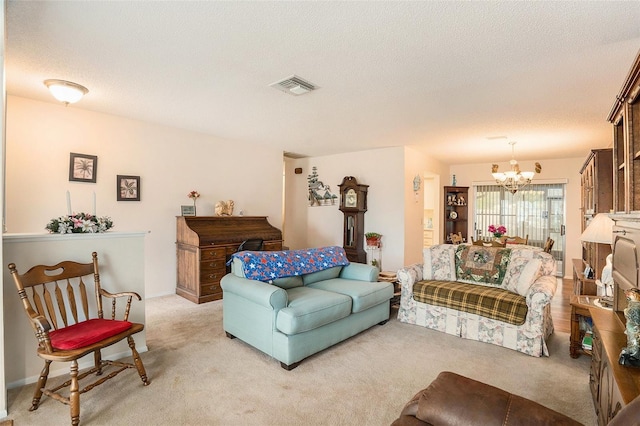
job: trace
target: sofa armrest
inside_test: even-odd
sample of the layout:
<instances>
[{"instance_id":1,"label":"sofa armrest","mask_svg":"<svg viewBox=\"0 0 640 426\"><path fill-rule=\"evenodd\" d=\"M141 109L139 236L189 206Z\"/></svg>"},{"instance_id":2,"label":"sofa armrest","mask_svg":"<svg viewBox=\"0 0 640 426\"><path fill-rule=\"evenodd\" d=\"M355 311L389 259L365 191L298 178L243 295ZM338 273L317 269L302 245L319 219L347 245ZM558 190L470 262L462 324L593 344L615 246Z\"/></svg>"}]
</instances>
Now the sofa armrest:
<instances>
[{"instance_id":1,"label":"sofa armrest","mask_svg":"<svg viewBox=\"0 0 640 426\"><path fill-rule=\"evenodd\" d=\"M410 297L412 297L413 285L417 282L423 280L423 264L417 263L405 267L397 271L397 278L401 288L401 293Z\"/></svg>"},{"instance_id":2,"label":"sofa armrest","mask_svg":"<svg viewBox=\"0 0 640 426\"><path fill-rule=\"evenodd\" d=\"M359 263L351 263L343 267L340 273L340 278L356 280L370 282L376 282L378 279L379 272L377 268L373 266Z\"/></svg>"},{"instance_id":3,"label":"sofa armrest","mask_svg":"<svg viewBox=\"0 0 640 426\"><path fill-rule=\"evenodd\" d=\"M536 310L540 310L545 306L550 303L555 294L557 286L557 278L552 275L543 275L536 280L531 286L526 295L526 302L528 307Z\"/></svg>"},{"instance_id":4,"label":"sofa armrest","mask_svg":"<svg viewBox=\"0 0 640 426\"><path fill-rule=\"evenodd\" d=\"M238 277L231 273L224 276L221 280L221 286L224 293L231 293L262 306L276 310L286 307L288 302L288 297L286 291L279 287L264 282Z\"/></svg>"}]
</instances>

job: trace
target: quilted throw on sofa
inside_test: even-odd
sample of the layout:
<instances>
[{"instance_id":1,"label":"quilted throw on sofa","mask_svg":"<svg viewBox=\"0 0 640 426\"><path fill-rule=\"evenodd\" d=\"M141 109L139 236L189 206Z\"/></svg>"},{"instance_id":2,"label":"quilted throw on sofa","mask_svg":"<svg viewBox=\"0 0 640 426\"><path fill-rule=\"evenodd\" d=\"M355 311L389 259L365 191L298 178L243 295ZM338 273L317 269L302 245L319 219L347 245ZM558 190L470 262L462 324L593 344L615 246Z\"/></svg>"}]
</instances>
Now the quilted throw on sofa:
<instances>
[{"instance_id":1,"label":"quilted throw on sofa","mask_svg":"<svg viewBox=\"0 0 640 426\"><path fill-rule=\"evenodd\" d=\"M282 251L245 251L233 254L231 259L236 258L242 261L244 276L250 279L265 281L286 277L306 274L323 270L337 266L344 266L349 264L344 248L337 246L328 247Z\"/></svg>"},{"instance_id":2,"label":"quilted throw on sofa","mask_svg":"<svg viewBox=\"0 0 640 426\"><path fill-rule=\"evenodd\" d=\"M466 246L459 245L456 254L456 275L458 280L465 282L478 283L482 283L500 286L505 276L511 253L511 249L492 247L487 247L471 245L472 246Z\"/></svg>"}]
</instances>

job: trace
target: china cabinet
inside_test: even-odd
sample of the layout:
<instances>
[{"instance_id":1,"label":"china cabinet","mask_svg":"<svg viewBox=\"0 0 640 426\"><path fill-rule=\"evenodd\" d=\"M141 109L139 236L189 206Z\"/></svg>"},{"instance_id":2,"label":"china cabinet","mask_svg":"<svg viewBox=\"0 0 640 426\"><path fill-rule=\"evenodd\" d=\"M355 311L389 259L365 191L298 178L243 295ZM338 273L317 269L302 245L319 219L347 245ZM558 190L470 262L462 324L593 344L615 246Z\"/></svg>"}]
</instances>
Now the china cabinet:
<instances>
[{"instance_id":1,"label":"china cabinet","mask_svg":"<svg viewBox=\"0 0 640 426\"><path fill-rule=\"evenodd\" d=\"M608 149L596 149L591 151L580 171L581 177L581 208L582 212L581 233L585 230L597 213L609 213L613 206L613 158L612 149ZM611 246L607 244L588 242L582 242L582 259L585 264L590 266L594 272L594 279L600 279L602 270L605 265L605 259L611 252Z\"/></svg>"},{"instance_id":2,"label":"china cabinet","mask_svg":"<svg viewBox=\"0 0 640 426\"><path fill-rule=\"evenodd\" d=\"M462 233L463 241L468 241L468 187L450 186L444 186L444 205L443 217L445 225L443 239L447 243L451 243L451 234Z\"/></svg>"}]
</instances>

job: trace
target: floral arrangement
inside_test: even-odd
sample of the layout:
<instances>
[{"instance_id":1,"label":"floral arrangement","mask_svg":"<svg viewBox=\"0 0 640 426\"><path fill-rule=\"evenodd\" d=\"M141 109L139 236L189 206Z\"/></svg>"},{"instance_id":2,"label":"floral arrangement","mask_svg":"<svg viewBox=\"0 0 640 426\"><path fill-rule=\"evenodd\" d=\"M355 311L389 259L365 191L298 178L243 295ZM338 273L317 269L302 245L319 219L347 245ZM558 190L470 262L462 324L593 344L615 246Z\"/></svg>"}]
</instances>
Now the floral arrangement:
<instances>
[{"instance_id":1,"label":"floral arrangement","mask_svg":"<svg viewBox=\"0 0 640 426\"><path fill-rule=\"evenodd\" d=\"M498 238L506 234L507 230L505 226L501 225L497 226L493 225L489 225L488 230L489 232L493 234L494 237Z\"/></svg>"},{"instance_id":2,"label":"floral arrangement","mask_svg":"<svg viewBox=\"0 0 640 426\"><path fill-rule=\"evenodd\" d=\"M190 192L189 192L187 196L191 199L193 200L194 206L196 205L196 201L200 196L199 192L194 190Z\"/></svg>"},{"instance_id":3,"label":"floral arrangement","mask_svg":"<svg viewBox=\"0 0 640 426\"><path fill-rule=\"evenodd\" d=\"M113 221L108 217L97 217L87 213L77 213L73 215L62 216L51 219L44 229L48 230L51 233L58 233L62 234L71 233L102 233L113 227Z\"/></svg>"}]
</instances>

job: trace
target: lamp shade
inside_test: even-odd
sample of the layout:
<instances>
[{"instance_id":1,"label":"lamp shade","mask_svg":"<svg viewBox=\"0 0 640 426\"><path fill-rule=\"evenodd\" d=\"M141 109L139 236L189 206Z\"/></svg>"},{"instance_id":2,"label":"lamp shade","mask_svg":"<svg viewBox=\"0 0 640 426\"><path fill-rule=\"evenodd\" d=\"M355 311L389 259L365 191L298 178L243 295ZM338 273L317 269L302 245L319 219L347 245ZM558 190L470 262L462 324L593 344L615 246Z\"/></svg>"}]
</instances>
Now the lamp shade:
<instances>
[{"instance_id":1,"label":"lamp shade","mask_svg":"<svg viewBox=\"0 0 640 426\"><path fill-rule=\"evenodd\" d=\"M605 213L599 213L594 217L581 235L580 240L584 242L589 242L609 244L613 244L613 229L614 221Z\"/></svg>"}]
</instances>

